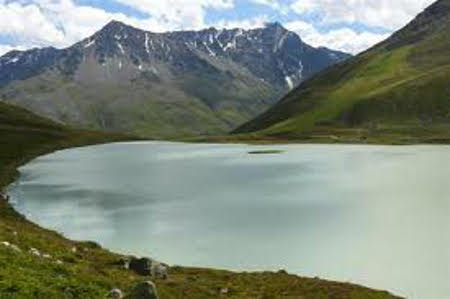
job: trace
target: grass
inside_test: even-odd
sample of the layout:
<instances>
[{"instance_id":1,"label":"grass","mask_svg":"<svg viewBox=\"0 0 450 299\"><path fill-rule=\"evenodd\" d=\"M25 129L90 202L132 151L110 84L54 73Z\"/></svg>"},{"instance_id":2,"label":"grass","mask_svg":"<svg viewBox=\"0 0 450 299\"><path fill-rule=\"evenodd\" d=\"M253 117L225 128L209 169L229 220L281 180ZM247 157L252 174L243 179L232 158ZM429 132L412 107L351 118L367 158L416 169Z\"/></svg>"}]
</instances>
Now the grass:
<instances>
[{"instance_id":1,"label":"grass","mask_svg":"<svg viewBox=\"0 0 450 299\"><path fill-rule=\"evenodd\" d=\"M40 227L28 221L14 210L0 195L0 242L6 241L19 247L22 251L18 252L0 244L0 298L104 298L111 289L116 287L128 292L137 282L147 279L113 264L123 257L102 248L94 242L78 242L67 239L55 232ZM153 278L161 298L212 298L216 297L241 298L321 298L379 299L398 298L384 291L378 291L347 283L332 282L316 278L307 278L291 275L283 271L278 272L240 273L210 269L171 267L169 271L169 278L165 280ZM40 155L64 148L99 143L134 139L126 135L73 130L58 125L20 109L0 103L0 188L5 187L17 177L17 167ZM29 248L36 248L42 253L51 255L50 259L39 258L28 253ZM228 290L226 294L219 294L224 287ZM55 263L59 259L63 264Z\"/></svg>"},{"instance_id":2,"label":"grass","mask_svg":"<svg viewBox=\"0 0 450 299\"><path fill-rule=\"evenodd\" d=\"M386 41L369 50L338 65L334 66L305 82L265 113L236 130L237 137L251 133L251 138L259 137L285 140L342 142L403 144L418 143L434 143L437 139L449 144L450 138L450 57L447 50L450 46L450 41L447 37L447 33L450 29L450 0L441 0L432 7L444 16L427 13L419 16L417 20ZM417 35L416 22L423 31L421 39L409 37Z\"/></svg>"}]
</instances>

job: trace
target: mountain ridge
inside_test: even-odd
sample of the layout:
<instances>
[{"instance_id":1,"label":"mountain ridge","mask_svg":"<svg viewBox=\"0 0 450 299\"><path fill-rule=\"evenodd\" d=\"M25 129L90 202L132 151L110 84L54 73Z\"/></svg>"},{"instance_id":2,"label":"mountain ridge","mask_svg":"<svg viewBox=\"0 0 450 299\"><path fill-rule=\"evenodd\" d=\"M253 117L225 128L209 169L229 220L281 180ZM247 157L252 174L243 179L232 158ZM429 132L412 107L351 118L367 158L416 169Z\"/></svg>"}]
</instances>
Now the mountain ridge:
<instances>
[{"instance_id":1,"label":"mountain ridge","mask_svg":"<svg viewBox=\"0 0 450 299\"><path fill-rule=\"evenodd\" d=\"M170 137L225 133L257 115L300 82L325 68L348 58L349 54L308 46L294 33L287 30L278 24L270 24L262 28L247 30L210 28L199 31L183 31L156 33L141 30L117 21L112 21L90 37L84 39L70 47L62 49L49 48L9 52L0 58L0 99L9 103L25 107L38 114L66 124L92 129L128 131L141 135L165 138Z\"/></svg>"}]
</instances>

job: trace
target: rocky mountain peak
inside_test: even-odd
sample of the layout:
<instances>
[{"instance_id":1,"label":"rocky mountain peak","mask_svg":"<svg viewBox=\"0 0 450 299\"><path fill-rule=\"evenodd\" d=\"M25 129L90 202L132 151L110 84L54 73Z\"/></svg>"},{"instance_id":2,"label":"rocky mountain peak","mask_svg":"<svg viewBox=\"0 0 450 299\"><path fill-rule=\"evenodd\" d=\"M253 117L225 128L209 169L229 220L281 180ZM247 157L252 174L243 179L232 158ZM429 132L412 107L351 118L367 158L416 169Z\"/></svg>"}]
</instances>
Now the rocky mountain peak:
<instances>
[{"instance_id":1,"label":"rocky mountain peak","mask_svg":"<svg viewBox=\"0 0 450 299\"><path fill-rule=\"evenodd\" d=\"M268 29L277 30L282 30L287 31L287 29L285 29L281 23L277 22L267 22L264 24L264 28Z\"/></svg>"}]
</instances>

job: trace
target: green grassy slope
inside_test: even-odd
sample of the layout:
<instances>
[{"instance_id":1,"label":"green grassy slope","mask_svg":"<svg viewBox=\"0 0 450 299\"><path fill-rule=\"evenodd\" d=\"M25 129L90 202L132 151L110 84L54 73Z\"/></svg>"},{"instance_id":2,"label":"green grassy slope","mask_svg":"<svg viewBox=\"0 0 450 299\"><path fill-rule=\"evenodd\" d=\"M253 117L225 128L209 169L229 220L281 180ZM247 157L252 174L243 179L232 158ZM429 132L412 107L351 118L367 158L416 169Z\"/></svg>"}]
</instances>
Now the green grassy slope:
<instances>
[{"instance_id":1,"label":"green grassy slope","mask_svg":"<svg viewBox=\"0 0 450 299\"><path fill-rule=\"evenodd\" d=\"M329 69L302 84L273 107L252 121L239 128L235 133L257 132L252 137L264 136L287 139L327 139L339 141L409 142L450 142L450 50L450 0L439 0L404 28L384 42L361 54Z\"/></svg>"},{"instance_id":2,"label":"green grassy slope","mask_svg":"<svg viewBox=\"0 0 450 299\"><path fill-rule=\"evenodd\" d=\"M0 298L104 298L111 288L117 287L127 293L132 286L139 281L148 279L114 265L121 257L104 249L92 242L75 242L67 239L56 233L39 227L29 222L15 211L3 198L0 192ZM276 273L235 273L217 270L171 267L168 280L154 279L161 298L210 298L219 297L219 291L223 288L228 288L228 293L220 296L232 298L326 298L381 299L398 298L385 292L372 290L351 284L332 282L311 278L303 278L282 272ZM129 139L129 136L72 130L68 129L36 116L24 110L0 103L0 191L16 177L16 167L30 159L42 154L66 147ZM36 257L28 253L29 248L36 248L42 253L52 255L48 259ZM8 242L19 247L22 251L18 252L2 244ZM63 264L55 263L59 259Z\"/></svg>"}]
</instances>

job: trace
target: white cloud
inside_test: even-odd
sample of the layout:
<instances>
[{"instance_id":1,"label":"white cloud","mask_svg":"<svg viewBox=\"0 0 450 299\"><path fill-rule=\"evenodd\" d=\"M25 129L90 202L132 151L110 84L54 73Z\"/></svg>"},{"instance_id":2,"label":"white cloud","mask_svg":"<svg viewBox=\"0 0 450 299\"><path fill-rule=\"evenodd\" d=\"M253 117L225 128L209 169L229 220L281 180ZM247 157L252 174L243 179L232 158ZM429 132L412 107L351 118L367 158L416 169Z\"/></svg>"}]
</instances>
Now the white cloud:
<instances>
[{"instance_id":1,"label":"white cloud","mask_svg":"<svg viewBox=\"0 0 450 299\"><path fill-rule=\"evenodd\" d=\"M35 46L53 46L60 47L67 46L82 39L93 33L109 21L113 19L117 19L133 23L138 21L121 14L112 14L108 13L103 10L85 6L76 6L72 1L68 0L53 1L51 0L38 0L33 3L27 4L14 3L4 4L0 4L0 33L10 37L17 44L27 48Z\"/></svg>"},{"instance_id":2,"label":"white cloud","mask_svg":"<svg viewBox=\"0 0 450 299\"><path fill-rule=\"evenodd\" d=\"M269 23L269 17L265 15L261 15L263 16L258 16L254 18L249 19L237 20L227 20L223 19L213 24L214 27L219 28L223 28L232 29L236 28L249 29L260 28L264 26L268 21Z\"/></svg>"},{"instance_id":3,"label":"white cloud","mask_svg":"<svg viewBox=\"0 0 450 299\"><path fill-rule=\"evenodd\" d=\"M149 14L146 19L134 18L121 13L111 13L99 8L77 5L71 0L38 0L10 2L0 0L0 35L7 37L10 42L6 45L0 45L0 55L13 48L28 49L33 47L54 46L59 48L69 46L93 34L111 20L118 20L133 26L147 30L157 32L185 29L199 29L207 26L204 22L206 9L228 9L234 7L234 0L117 0L137 9Z\"/></svg>"},{"instance_id":4,"label":"white cloud","mask_svg":"<svg viewBox=\"0 0 450 299\"><path fill-rule=\"evenodd\" d=\"M363 32L359 33L347 28L337 29L322 33L317 30L314 26L308 23L300 21L296 21L285 24L286 28L297 33L305 42L315 47L324 46L333 49L355 54L365 50L379 42L387 38L390 34L379 34L368 32Z\"/></svg>"},{"instance_id":5,"label":"white cloud","mask_svg":"<svg viewBox=\"0 0 450 299\"><path fill-rule=\"evenodd\" d=\"M132 17L121 13L110 13L101 8L78 5L71 0L22 0L10 1L0 0L0 36L4 41L0 46L0 55L13 48L25 49L45 46L66 47L93 34L108 22L114 19L150 31L159 32L186 29L199 29L211 26L222 28L242 27L248 29L262 26L270 19L266 15L237 20L222 19L208 24L205 16L208 10L215 10L220 17L220 11L233 9L237 0L112 0L140 11L149 16L144 19ZM294 0L290 1L280 0L245 0L269 7L275 11L284 13L289 9L302 13L320 10L324 17L321 23L344 22L358 22L373 26L380 26L393 30L409 21L433 0ZM298 33L307 42L315 46L324 46L354 53L359 52L387 37L387 35L368 32L356 32L350 28L332 29L325 32L316 30L317 22L313 25L300 21L285 24L288 28Z\"/></svg>"},{"instance_id":6,"label":"white cloud","mask_svg":"<svg viewBox=\"0 0 450 299\"><path fill-rule=\"evenodd\" d=\"M102 9L86 6L75 5L71 0L35 0L31 3L23 4L19 2L13 3L8 3L0 0L0 34L7 37L11 40L7 45L0 45L0 55L11 48L22 49L28 49L34 47L52 46L59 47L66 47L87 37L93 34L111 20L118 20L131 25L145 29L155 31L165 31L172 28L160 23L154 18L141 19L133 18L121 13L109 13Z\"/></svg>"},{"instance_id":7,"label":"white cloud","mask_svg":"<svg viewBox=\"0 0 450 299\"><path fill-rule=\"evenodd\" d=\"M283 14L288 14L290 10L289 5L283 4L282 4L277 0L251 0L249 1L258 4L267 6Z\"/></svg>"},{"instance_id":8,"label":"white cloud","mask_svg":"<svg viewBox=\"0 0 450 299\"><path fill-rule=\"evenodd\" d=\"M153 0L115 0L115 1L123 4L148 14L160 24L164 24L166 26L166 30L183 29L196 29L205 27L204 18L205 20L206 9L214 9L218 10L225 9L230 9L234 7L234 0Z\"/></svg>"},{"instance_id":9,"label":"white cloud","mask_svg":"<svg viewBox=\"0 0 450 299\"><path fill-rule=\"evenodd\" d=\"M14 50L24 50L27 49L19 46L4 45L0 45L0 56L7 53L8 52Z\"/></svg>"},{"instance_id":10,"label":"white cloud","mask_svg":"<svg viewBox=\"0 0 450 299\"><path fill-rule=\"evenodd\" d=\"M323 21L329 23L340 22L361 23L370 26L378 26L393 29L397 29L403 26L425 8L436 0L297 0L290 5L294 11L300 14L316 11L322 13L324 17Z\"/></svg>"}]
</instances>

